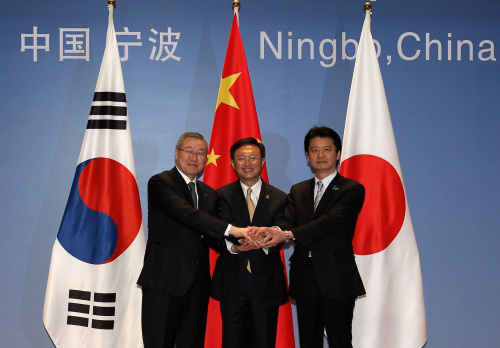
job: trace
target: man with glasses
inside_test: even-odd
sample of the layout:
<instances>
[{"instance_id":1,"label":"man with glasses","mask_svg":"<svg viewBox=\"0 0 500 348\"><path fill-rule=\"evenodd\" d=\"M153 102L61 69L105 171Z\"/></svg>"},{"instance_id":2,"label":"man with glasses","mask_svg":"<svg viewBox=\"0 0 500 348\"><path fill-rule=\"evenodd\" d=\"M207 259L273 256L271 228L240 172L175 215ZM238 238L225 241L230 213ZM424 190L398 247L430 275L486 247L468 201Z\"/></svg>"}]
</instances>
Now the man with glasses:
<instances>
[{"instance_id":1,"label":"man with glasses","mask_svg":"<svg viewBox=\"0 0 500 348\"><path fill-rule=\"evenodd\" d=\"M149 230L143 268L137 283L143 288L142 319L143 341L146 348L188 348L203 347L210 289L210 282L208 238L223 240L224 236L232 235L237 238L248 238L246 229L237 228L215 218L217 197L215 191L205 184L196 179L205 166L207 150L207 142L200 133L189 132L181 135L177 142L175 152L175 168L155 175L148 181L148 224Z\"/></svg>"},{"instance_id":2,"label":"man with glasses","mask_svg":"<svg viewBox=\"0 0 500 348\"><path fill-rule=\"evenodd\" d=\"M223 326L222 348L266 348L275 347L279 305L288 302L287 287L280 252L280 246L263 250L258 243L228 237L220 246L221 254L217 261L212 280L212 297L219 300ZM245 138L236 142L230 149L231 165L239 179L217 190L219 196L218 213L222 220L239 227L254 226L275 226L282 221L287 195L282 191L264 182L260 177L265 161L265 146L254 138Z\"/></svg>"},{"instance_id":3,"label":"man with glasses","mask_svg":"<svg viewBox=\"0 0 500 348\"><path fill-rule=\"evenodd\" d=\"M304 138L304 147L307 159L314 174L314 178L298 183L291 188L285 213L285 222L280 225L281 229L267 229L268 238L272 237L268 245L294 240L295 248L290 260L290 297L296 300L300 347L323 348L323 334L325 329L330 347L352 347L352 322L354 305L357 297L365 294L365 290L355 262L352 241L358 216L364 201L365 191L363 186L355 181L341 176L337 171L337 166L341 152L341 141L339 135L333 130L327 127L312 127Z\"/></svg>"}]
</instances>

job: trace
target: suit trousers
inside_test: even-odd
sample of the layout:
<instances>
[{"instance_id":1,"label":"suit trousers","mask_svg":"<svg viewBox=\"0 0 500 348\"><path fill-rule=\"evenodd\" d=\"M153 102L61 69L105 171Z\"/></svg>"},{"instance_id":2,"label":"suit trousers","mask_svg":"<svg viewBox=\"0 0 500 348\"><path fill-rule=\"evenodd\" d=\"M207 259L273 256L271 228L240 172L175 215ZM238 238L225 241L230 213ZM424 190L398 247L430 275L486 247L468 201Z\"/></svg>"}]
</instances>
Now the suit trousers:
<instances>
[{"instance_id":1,"label":"suit trousers","mask_svg":"<svg viewBox=\"0 0 500 348\"><path fill-rule=\"evenodd\" d=\"M144 348L190 348L203 348L204 344L206 325L209 297L209 283L206 282L199 267L193 285L185 295L178 297L162 293L149 288L143 288L142 313L142 325Z\"/></svg>"},{"instance_id":2,"label":"suit trousers","mask_svg":"<svg viewBox=\"0 0 500 348\"><path fill-rule=\"evenodd\" d=\"M230 299L221 299L220 304L221 315L223 324L223 329L222 348L275 348L279 305L266 305L261 303L257 296L257 292L262 289L256 289L251 279L252 274L245 269L234 275L241 283L239 288L243 290L236 294Z\"/></svg>"},{"instance_id":3,"label":"suit trousers","mask_svg":"<svg viewBox=\"0 0 500 348\"><path fill-rule=\"evenodd\" d=\"M324 338L322 338L326 329L327 338L330 348L352 348L352 320L355 301L355 297L336 298L332 299L327 298L320 293L317 283L312 264L308 263L304 279L300 280L306 284L310 284L310 291L296 298L297 315L299 330L300 347L319 348L323 347Z\"/></svg>"}]
</instances>

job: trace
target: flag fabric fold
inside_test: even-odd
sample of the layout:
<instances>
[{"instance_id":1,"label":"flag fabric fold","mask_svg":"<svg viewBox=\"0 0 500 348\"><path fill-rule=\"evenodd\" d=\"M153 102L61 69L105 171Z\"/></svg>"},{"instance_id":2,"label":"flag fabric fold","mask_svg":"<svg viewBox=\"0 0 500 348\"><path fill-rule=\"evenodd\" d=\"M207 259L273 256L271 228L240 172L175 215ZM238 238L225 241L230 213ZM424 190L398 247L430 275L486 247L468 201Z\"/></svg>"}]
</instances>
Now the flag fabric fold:
<instances>
[{"instance_id":1,"label":"flag fabric fold","mask_svg":"<svg viewBox=\"0 0 500 348\"><path fill-rule=\"evenodd\" d=\"M113 20L113 5L108 5L109 17L105 50L75 175L62 221L53 247L45 299L43 318L44 325L56 347L102 348L117 347L142 347L141 318L141 292L136 283L142 264L145 247L145 240L124 85L122 72Z\"/></svg>"},{"instance_id":2,"label":"flag fabric fold","mask_svg":"<svg viewBox=\"0 0 500 348\"><path fill-rule=\"evenodd\" d=\"M238 10L236 9L234 15L226 53L216 108L203 181L216 189L236 180L237 176L230 165L230 147L238 140L248 137L253 137L261 141L261 136L248 68L238 23ZM210 348L221 347L222 337L222 323L220 315L219 302L210 298L205 344L205 347ZM293 325L290 302L280 307L278 321L276 348L282 348L295 347L294 340ZM218 254L211 250L210 255L211 272L213 273ZM261 176L268 183L268 177L266 167L264 167ZM282 259L285 265L282 252Z\"/></svg>"},{"instance_id":3,"label":"flag fabric fold","mask_svg":"<svg viewBox=\"0 0 500 348\"><path fill-rule=\"evenodd\" d=\"M419 255L413 229L391 120L378 60L371 32L371 12L367 11L360 39L353 76L346 118L340 173L363 184L366 190L366 198L357 223L353 244L357 262L367 293L366 297L358 299L355 306L353 322L353 347L413 348L422 347L427 341L425 310Z\"/></svg>"}]
</instances>

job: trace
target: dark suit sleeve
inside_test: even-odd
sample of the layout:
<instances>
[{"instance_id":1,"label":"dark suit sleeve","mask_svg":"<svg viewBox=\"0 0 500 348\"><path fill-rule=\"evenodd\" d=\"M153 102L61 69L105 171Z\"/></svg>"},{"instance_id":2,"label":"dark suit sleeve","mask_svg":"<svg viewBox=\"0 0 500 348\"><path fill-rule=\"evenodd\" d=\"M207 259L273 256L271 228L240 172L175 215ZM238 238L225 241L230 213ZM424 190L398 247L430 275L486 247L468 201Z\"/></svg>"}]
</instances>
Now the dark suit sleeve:
<instances>
[{"instance_id":1,"label":"dark suit sleeve","mask_svg":"<svg viewBox=\"0 0 500 348\"><path fill-rule=\"evenodd\" d=\"M287 197L286 205L282 221L276 226L278 226L283 230L285 231L290 230L296 226L295 217L295 186L292 186L289 194Z\"/></svg>"},{"instance_id":2,"label":"dark suit sleeve","mask_svg":"<svg viewBox=\"0 0 500 348\"><path fill-rule=\"evenodd\" d=\"M217 204L217 215L219 219L225 222L230 223L234 220L233 219L228 203L220 193L218 191Z\"/></svg>"},{"instance_id":3,"label":"dark suit sleeve","mask_svg":"<svg viewBox=\"0 0 500 348\"><path fill-rule=\"evenodd\" d=\"M194 230L218 239L222 239L227 228L228 224L221 221L201 210L194 208L180 192L175 186L173 182L157 175L151 178L148 183L148 200L150 207Z\"/></svg>"},{"instance_id":4,"label":"dark suit sleeve","mask_svg":"<svg viewBox=\"0 0 500 348\"><path fill-rule=\"evenodd\" d=\"M287 206L287 201L286 194L285 194L283 199L281 199L281 202L279 207L276 211L274 216L272 226L279 226L284 223L284 218L285 210Z\"/></svg>"},{"instance_id":5,"label":"dark suit sleeve","mask_svg":"<svg viewBox=\"0 0 500 348\"><path fill-rule=\"evenodd\" d=\"M231 211L228 206L228 202L217 192L217 216L220 220L225 222L229 224L233 222ZM228 236L223 238L222 240L216 240L210 241L210 246L215 250L220 253L230 253L227 249L226 238L234 244L239 244L237 238L232 236Z\"/></svg>"},{"instance_id":6,"label":"dark suit sleeve","mask_svg":"<svg viewBox=\"0 0 500 348\"><path fill-rule=\"evenodd\" d=\"M365 193L364 187L360 184L356 183L342 191L329 208L327 212L321 215L317 218L295 227L293 224L297 219L295 213L296 205L300 203L294 201L294 193L291 191L286 213L286 221L285 226L292 230L296 243L300 245L307 245L330 234L334 234L340 231L345 231L347 225L355 225L359 213L363 204ZM354 231L354 227L348 230ZM347 236L351 239L354 236Z\"/></svg>"},{"instance_id":7,"label":"dark suit sleeve","mask_svg":"<svg viewBox=\"0 0 500 348\"><path fill-rule=\"evenodd\" d=\"M285 210L287 206L287 195L284 193L280 191L282 195L279 196L281 201L279 207L275 212L273 219L272 225L269 227L275 227L275 226L279 227L283 225L285 221ZM283 244L279 244L275 246L270 248L269 249L268 255L271 255L273 253L278 251L282 248Z\"/></svg>"}]
</instances>

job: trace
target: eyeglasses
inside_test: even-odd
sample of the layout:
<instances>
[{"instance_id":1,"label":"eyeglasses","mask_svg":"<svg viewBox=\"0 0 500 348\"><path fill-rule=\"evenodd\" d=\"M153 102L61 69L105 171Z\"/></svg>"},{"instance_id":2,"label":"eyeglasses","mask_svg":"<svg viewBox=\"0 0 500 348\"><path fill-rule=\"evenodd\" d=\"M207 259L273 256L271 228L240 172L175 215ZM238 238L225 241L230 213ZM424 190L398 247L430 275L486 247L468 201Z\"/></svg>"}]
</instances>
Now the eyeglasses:
<instances>
[{"instance_id":1,"label":"eyeglasses","mask_svg":"<svg viewBox=\"0 0 500 348\"><path fill-rule=\"evenodd\" d=\"M257 157L255 156L243 157L244 156L235 158L235 161L239 163L244 163L248 160L251 163L255 163L263 157Z\"/></svg>"},{"instance_id":2,"label":"eyeglasses","mask_svg":"<svg viewBox=\"0 0 500 348\"><path fill-rule=\"evenodd\" d=\"M183 152L187 154L188 156L192 156L196 154L196 156L205 158L207 155L205 151L200 151L186 150L181 148L177 148L178 150Z\"/></svg>"}]
</instances>

